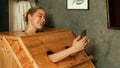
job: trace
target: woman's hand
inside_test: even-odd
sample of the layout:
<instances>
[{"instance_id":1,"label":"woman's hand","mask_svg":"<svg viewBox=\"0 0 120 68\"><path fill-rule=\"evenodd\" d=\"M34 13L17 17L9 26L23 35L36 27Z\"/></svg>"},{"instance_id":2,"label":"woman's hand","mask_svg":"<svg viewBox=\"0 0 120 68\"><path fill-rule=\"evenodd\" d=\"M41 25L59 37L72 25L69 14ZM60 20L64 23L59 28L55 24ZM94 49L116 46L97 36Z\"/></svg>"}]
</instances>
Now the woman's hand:
<instances>
[{"instance_id":1,"label":"woman's hand","mask_svg":"<svg viewBox=\"0 0 120 68\"><path fill-rule=\"evenodd\" d=\"M86 36L81 39L80 40L80 36L79 36L73 40L73 43L71 48L72 48L74 52L78 52L84 49L85 49L86 46L89 42L89 40Z\"/></svg>"},{"instance_id":2,"label":"woman's hand","mask_svg":"<svg viewBox=\"0 0 120 68\"><path fill-rule=\"evenodd\" d=\"M81 40L79 35L78 37L73 40L73 42L72 47L66 49L53 54L49 55L48 56L52 62L57 62L69 56L73 56L71 55L74 54L84 49L86 45L87 45L89 41L87 37L83 37Z\"/></svg>"}]
</instances>

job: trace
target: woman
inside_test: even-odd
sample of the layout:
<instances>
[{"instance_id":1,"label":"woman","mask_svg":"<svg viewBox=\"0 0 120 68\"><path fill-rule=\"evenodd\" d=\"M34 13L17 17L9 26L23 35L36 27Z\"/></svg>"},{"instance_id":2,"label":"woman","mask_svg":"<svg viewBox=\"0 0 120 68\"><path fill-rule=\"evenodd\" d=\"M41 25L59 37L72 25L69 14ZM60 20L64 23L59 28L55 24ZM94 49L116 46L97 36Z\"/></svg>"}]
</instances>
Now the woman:
<instances>
[{"instance_id":1,"label":"woman","mask_svg":"<svg viewBox=\"0 0 120 68\"><path fill-rule=\"evenodd\" d=\"M37 29L42 29L44 27L45 23L45 18L46 14L45 16L45 10L43 8L37 7L33 7L29 9L26 15L26 19L27 25L25 31L25 33L31 34L32 33L36 33ZM49 59L53 62L57 62L69 56L70 55L71 55L80 51L83 50L88 43L89 41L87 37L83 37L81 40L79 35L78 37L73 40L73 42L72 46L66 49L56 53L48 55Z\"/></svg>"}]
</instances>

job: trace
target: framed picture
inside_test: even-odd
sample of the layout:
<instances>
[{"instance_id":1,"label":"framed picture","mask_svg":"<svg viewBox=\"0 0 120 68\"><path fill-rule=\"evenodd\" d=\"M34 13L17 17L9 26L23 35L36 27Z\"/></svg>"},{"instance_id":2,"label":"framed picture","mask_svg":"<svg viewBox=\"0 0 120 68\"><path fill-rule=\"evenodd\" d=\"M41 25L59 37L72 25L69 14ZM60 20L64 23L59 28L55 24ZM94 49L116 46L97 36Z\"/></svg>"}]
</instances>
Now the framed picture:
<instances>
[{"instance_id":1,"label":"framed picture","mask_svg":"<svg viewBox=\"0 0 120 68\"><path fill-rule=\"evenodd\" d=\"M88 9L88 0L67 0L67 9Z\"/></svg>"},{"instance_id":2,"label":"framed picture","mask_svg":"<svg viewBox=\"0 0 120 68\"><path fill-rule=\"evenodd\" d=\"M106 4L107 8L106 6L107 12L107 19L108 25L107 23L108 28L116 29L120 29L120 0L106 0Z\"/></svg>"}]
</instances>

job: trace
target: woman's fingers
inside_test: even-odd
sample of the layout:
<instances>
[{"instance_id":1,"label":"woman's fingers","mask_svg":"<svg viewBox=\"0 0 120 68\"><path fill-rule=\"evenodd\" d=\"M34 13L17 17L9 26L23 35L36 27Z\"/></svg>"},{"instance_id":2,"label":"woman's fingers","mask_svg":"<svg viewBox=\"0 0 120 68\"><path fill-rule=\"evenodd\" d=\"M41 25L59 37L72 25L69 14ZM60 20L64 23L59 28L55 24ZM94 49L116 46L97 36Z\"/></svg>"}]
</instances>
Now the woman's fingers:
<instances>
[{"instance_id":1,"label":"woman's fingers","mask_svg":"<svg viewBox=\"0 0 120 68\"><path fill-rule=\"evenodd\" d=\"M84 41L84 47L87 46L88 42L89 44L89 39L87 37Z\"/></svg>"},{"instance_id":2,"label":"woman's fingers","mask_svg":"<svg viewBox=\"0 0 120 68\"><path fill-rule=\"evenodd\" d=\"M82 38L79 42L80 43L82 43L84 47L85 46L89 43L89 40L86 36Z\"/></svg>"},{"instance_id":3,"label":"woman's fingers","mask_svg":"<svg viewBox=\"0 0 120 68\"><path fill-rule=\"evenodd\" d=\"M77 36L74 40L73 42L75 42L79 40L80 38L80 36Z\"/></svg>"},{"instance_id":4,"label":"woman's fingers","mask_svg":"<svg viewBox=\"0 0 120 68\"><path fill-rule=\"evenodd\" d=\"M79 36L77 37L73 40L73 42L72 47L75 52L78 52L84 49L85 49L86 46L89 42L89 40L86 36L81 39L80 40L80 36Z\"/></svg>"}]
</instances>

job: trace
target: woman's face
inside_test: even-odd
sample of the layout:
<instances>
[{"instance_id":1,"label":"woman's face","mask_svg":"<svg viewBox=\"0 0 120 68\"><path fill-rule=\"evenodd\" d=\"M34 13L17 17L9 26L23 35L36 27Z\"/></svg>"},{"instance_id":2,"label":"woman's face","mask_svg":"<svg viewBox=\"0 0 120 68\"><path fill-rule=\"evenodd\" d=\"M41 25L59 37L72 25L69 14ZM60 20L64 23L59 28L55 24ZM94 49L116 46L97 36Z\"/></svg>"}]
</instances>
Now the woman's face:
<instances>
[{"instance_id":1,"label":"woman's face","mask_svg":"<svg viewBox=\"0 0 120 68\"><path fill-rule=\"evenodd\" d=\"M37 29L42 29L44 27L45 23L45 11L41 9L39 9L32 15L31 16L30 20L31 18L31 24Z\"/></svg>"}]
</instances>

